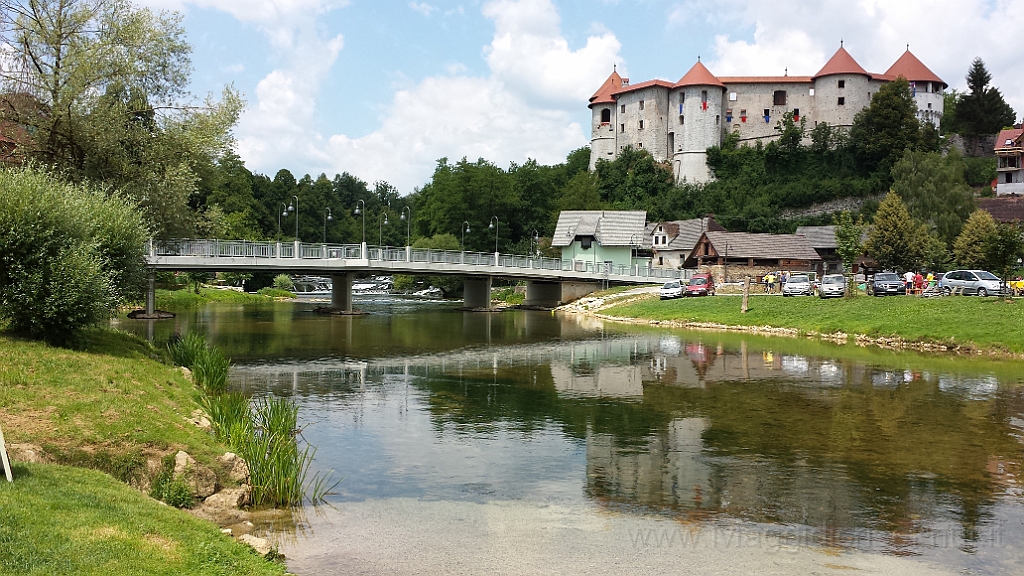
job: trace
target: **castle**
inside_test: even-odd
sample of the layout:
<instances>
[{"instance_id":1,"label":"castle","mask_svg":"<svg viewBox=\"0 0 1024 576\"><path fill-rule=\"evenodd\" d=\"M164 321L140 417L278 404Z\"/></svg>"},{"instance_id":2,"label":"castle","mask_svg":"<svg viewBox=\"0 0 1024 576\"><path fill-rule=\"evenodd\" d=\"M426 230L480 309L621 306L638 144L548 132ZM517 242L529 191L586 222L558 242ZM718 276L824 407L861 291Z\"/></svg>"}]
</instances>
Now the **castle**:
<instances>
[{"instance_id":1,"label":"castle","mask_svg":"<svg viewBox=\"0 0 1024 576\"><path fill-rule=\"evenodd\" d=\"M649 151L658 162L670 162L677 181L706 182L714 177L706 163L706 148L720 145L727 132L736 133L741 143L769 139L778 135L775 126L785 113L792 112L795 121L806 119L809 128L823 121L833 126L849 128L856 113L870 105L871 95L887 82L903 77L910 81L918 109L918 119L938 126L943 112L943 92L948 86L908 50L882 75L866 72L841 45L824 66L813 76L776 76L715 77L699 60L677 83L656 79L632 85L614 71L589 101L592 112L592 131L590 169L594 170L599 159L614 160L626 146Z\"/></svg>"}]
</instances>

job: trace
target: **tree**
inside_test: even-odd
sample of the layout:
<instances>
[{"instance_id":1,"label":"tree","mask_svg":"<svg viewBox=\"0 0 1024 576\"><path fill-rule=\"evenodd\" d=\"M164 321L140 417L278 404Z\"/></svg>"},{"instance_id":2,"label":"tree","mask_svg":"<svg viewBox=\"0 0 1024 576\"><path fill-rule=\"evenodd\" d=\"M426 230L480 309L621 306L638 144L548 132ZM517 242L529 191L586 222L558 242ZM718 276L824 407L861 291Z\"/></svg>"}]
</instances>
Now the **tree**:
<instances>
[{"instance_id":1,"label":"tree","mask_svg":"<svg viewBox=\"0 0 1024 576\"><path fill-rule=\"evenodd\" d=\"M997 229L996 222L988 212L978 209L971 214L964 225L961 232L953 244L953 253L956 263L962 267L972 269L988 268L987 253L987 248L992 239L996 234Z\"/></svg>"},{"instance_id":2,"label":"tree","mask_svg":"<svg viewBox=\"0 0 1024 576\"><path fill-rule=\"evenodd\" d=\"M865 246L868 253L883 270L905 270L918 269L923 265L937 259L936 248L929 230L926 225L914 221L902 200L895 192L889 192L880 204Z\"/></svg>"},{"instance_id":3,"label":"tree","mask_svg":"<svg viewBox=\"0 0 1024 576\"><path fill-rule=\"evenodd\" d=\"M1024 255L1024 233L1019 224L1001 223L996 227L995 232L985 244L985 254L989 268L1002 278L1004 283L1010 279L1015 270L1020 269L1020 262Z\"/></svg>"},{"instance_id":4,"label":"tree","mask_svg":"<svg viewBox=\"0 0 1024 576\"><path fill-rule=\"evenodd\" d=\"M961 96L956 104L955 121L962 134L969 136L974 136L995 134L1004 127L1014 124L1016 117L1015 112L1004 100L998 88L989 86L991 76L980 58L974 58L966 77L969 91Z\"/></svg>"},{"instance_id":5,"label":"tree","mask_svg":"<svg viewBox=\"0 0 1024 576\"><path fill-rule=\"evenodd\" d=\"M835 228L835 238L837 246L837 251L845 266L848 270L852 270L853 264L857 257L861 255L864 250L864 243L862 239L865 225L860 217L856 222L848 211L844 211L834 220ZM853 287L853 278L851 274L850 281L851 285L846 295L852 298L855 294Z\"/></svg>"},{"instance_id":6,"label":"tree","mask_svg":"<svg viewBox=\"0 0 1024 576\"><path fill-rule=\"evenodd\" d=\"M887 175L891 168L903 155L908 148L915 148L920 140L920 125L916 117L917 106L907 80L901 77L884 85L872 97L869 107L857 113L850 134L850 138L859 158L869 172L878 169Z\"/></svg>"},{"instance_id":7,"label":"tree","mask_svg":"<svg viewBox=\"0 0 1024 576\"><path fill-rule=\"evenodd\" d=\"M973 193L964 180L965 165L959 154L954 151L944 156L938 153L907 150L891 171L893 182L892 189L905 203L912 217L933 227L947 246L952 246L965 221L974 210Z\"/></svg>"},{"instance_id":8,"label":"tree","mask_svg":"<svg viewBox=\"0 0 1024 576\"><path fill-rule=\"evenodd\" d=\"M27 156L55 169L73 182L98 182L125 193L143 208L155 233L167 236L189 233L192 222L188 204L197 187L199 165L213 162L232 147L231 129L243 104L237 92L228 87L219 102L209 98L200 106L185 100L191 65L180 14L134 8L127 0L0 0L0 41L7 48L0 73L3 95L0 108L1 119L23 125L31 135Z\"/></svg>"},{"instance_id":9,"label":"tree","mask_svg":"<svg viewBox=\"0 0 1024 576\"><path fill-rule=\"evenodd\" d=\"M34 169L21 171L0 170L0 319L6 320L14 331L57 344L69 344L82 328L109 318L121 306L141 296L146 273L143 248L147 234L142 218L129 200L117 195L109 196L93 189L63 183L52 176Z\"/></svg>"}]
</instances>

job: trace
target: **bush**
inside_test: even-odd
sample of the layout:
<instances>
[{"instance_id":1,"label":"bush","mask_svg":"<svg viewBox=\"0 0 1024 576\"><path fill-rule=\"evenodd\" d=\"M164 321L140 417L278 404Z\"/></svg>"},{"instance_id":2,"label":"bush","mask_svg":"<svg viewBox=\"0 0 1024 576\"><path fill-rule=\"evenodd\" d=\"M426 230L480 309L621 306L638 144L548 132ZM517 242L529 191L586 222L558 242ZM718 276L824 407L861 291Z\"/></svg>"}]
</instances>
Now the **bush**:
<instances>
[{"instance_id":1,"label":"bush","mask_svg":"<svg viewBox=\"0 0 1024 576\"><path fill-rule=\"evenodd\" d=\"M22 170L0 170L0 320L6 320L12 330L57 344L67 344L85 327L109 318L118 307L141 296L146 275L144 245L148 235L141 216L132 204L118 196L107 196L95 190L62 182L43 172L29 168Z\"/></svg>"},{"instance_id":2,"label":"bush","mask_svg":"<svg viewBox=\"0 0 1024 576\"><path fill-rule=\"evenodd\" d=\"M296 294L290 291L277 288L265 287L258 290L257 294L273 298L285 298L292 299L296 298Z\"/></svg>"},{"instance_id":3,"label":"bush","mask_svg":"<svg viewBox=\"0 0 1024 576\"><path fill-rule=\"evenodd\" d=\"M195 503L195 497L191 488L186 481L181 478L175 478L173 472L175 464L174 455L164 457L161 469L152 482L150 496L177 508L192 508Z\"/></svg>"},{"instance_id":4,"label":"bush","mask_svg":"<svg viewBox=\"0 0 1024 576\"><path fill-rule=\"evenodd\" d=\"M195 333L190 333L185 337L167 344L173 363L192 369L194 382L207 394L214 395L225 393L227 386L227 377L230 366L230 362L219 349L208 347L204 337Z\"/></svg>"},{"instance_id":5,"label":"bush","mask_svg":"<svg viewBox=\"0 0 1024 576\"><path fill-rule=\"evenodd\" d=\"M273 283L273 287L277 289L284 290L291 292L294 291L294 285L290 277L284 274L280 274L275 277Z\"/></svg>"}]
</instances>

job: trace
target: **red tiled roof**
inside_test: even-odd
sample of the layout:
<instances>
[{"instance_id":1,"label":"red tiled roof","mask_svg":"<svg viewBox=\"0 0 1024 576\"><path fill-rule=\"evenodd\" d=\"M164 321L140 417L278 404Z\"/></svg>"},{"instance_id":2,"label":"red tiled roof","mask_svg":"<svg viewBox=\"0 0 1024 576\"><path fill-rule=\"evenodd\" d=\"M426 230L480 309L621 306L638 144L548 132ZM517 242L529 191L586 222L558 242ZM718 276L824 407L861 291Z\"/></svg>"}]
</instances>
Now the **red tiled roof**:
<instances>
[{"instance_id":1,"label":"red tiled roof","mask_svg":"<svg viewBox=\"0 0 1024 576\"><path fill-rule=\"evenodd\" d=\"M994 150L1009 148L1021 147L1021 143L1020 140L1023 133L1024 135L1024 129L1020 128L1014 128L1001 130L996 140ZM1006 144L1008 140L1011 144Z\"/></svg>"},{"instance_id":2,"label":"red tiled roof","mask_svg":"<svg viewBox=\"0 0 1024 576\"><path fill-rule=\"evenodd\" d=\"M842 46L836 52L823 67L813 78L837 74L857 74L870 77L873 76L864 70Z\"/></svg>"},{"instance_id":3,"label":"red tiled roof","mask_svg":"<svg viewBox=\"0 0 1024 576\"><path fill-rule=\"evenodd\" d=\"M694 86L710 86L725 87L721 80L716 77L698 60L691 68L675 85L675 87Z\"/></svg>"},{"instance_id":4,"label":"red tiled roof","mask_svg":"<svg viewBox=\"0 0 1024 576\"><path fill-rule=\"evenodd\" d=\"M889 76L894 78L901 76L912 82L921 81L927 81L941 83L945 89L948 85L923 64L917 57L908 50L885 72L885 76Z\"/></svg>"},{"instance_id":5,"label":"red tiled roof","mask_svg":"<svg viewBox=\"0 0 1024 576\"><path fill-rule=\"evenodd\" d=\"M809 76L784 76L780 77L776 76L731 76L729 77L719 77L719 80L726 84L755 83L811 83L814 79Z\"/></svg>"},{"instance_id":6,"label":"red tiled roof","mask_svg":"<svg viewBox=\"0 0 1024 576\"><path fill-rule=\"evenodd\" d=\"M656 79L643 82L633 85L625 85L612 93L615 96L632 91L646 88L654 86L658 86L671 89L674 85L672 83L662 80Z\"/></svg>"},{"instance_id":7,"label":"red tiled roof","mask_svg":"<svg viewBox=\"0 0 1024 576\"><path fill-rule=\"evenodd\" d=\"M590 105L610 103L614 104L615 100L612 94L617 90L623 86L623 80L616 70L614 71L590 99Z\"/></svg>"}]
</instances>

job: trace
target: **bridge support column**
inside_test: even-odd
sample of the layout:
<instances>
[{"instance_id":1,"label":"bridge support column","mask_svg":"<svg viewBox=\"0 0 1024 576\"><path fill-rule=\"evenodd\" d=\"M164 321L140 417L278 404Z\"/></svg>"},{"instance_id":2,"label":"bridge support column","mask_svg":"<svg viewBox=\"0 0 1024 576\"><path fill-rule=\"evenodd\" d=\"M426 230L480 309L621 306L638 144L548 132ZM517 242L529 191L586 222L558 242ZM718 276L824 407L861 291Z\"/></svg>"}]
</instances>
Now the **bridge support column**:
<instances>
[{"instance_id":1,"label":"bridge support column","mask_svg":"<svg viewBox=\"0 0 1024 576\"><path fill-rule=\"evenodd\" d=\"M562 283L558 281L550 281L528 280L526 287L526 296L523 304L526 306L532 306L548 308L554 308L562 303Z\"/></svg>"},{"instance_id":2,"label":"bridge support column","mask_svg":"<svg viewBox=\"0 0 1024 576\"><path fill-rule=\"evenodd\" d=\"M155 271L150 270L148 276L148 282L146 298L146 307L145 311L147 316L152 316L155 311Z\"/></svg>"},{"instance_id":3,"label":"bridge support column","mask_svg":"<svg viewBox=\"0 0 1024 576\"><path fill-rule=\"evenodd\" d=\"M489 277L466 277L464 280L464 307L472 309L485 309L490 308L492 279Z\"/></svg>"},{"instance_id":4,"label":"bridge support column","mask_svg":"<svg viewBox=\"0 0 1024 576\"><path fill-rule=\"evenodd\" d=\"M352 283L354 276L353 272L343 274L334 274L331 276L332 282L332 300L331 305L334 309L346 312L352 312Z\"/></svg>"}]
</instances>

